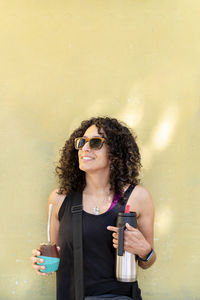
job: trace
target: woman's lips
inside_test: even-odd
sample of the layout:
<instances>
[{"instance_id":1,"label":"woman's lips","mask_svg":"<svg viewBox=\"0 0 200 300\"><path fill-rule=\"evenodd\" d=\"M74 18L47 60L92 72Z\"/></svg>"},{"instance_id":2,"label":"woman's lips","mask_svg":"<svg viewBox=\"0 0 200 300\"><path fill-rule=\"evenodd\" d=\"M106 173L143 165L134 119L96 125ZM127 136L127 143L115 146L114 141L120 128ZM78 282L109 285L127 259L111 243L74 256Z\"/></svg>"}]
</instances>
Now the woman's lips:
<instances>
[{"instance_id":1,"label":"woman's lips","mask_svg":"<svg viewBox=\"0 0 200 300\"><path fill-rule=\"evenodd\" d=\"M94 158L88 156L84 156L80 158L85 161L90 161L94 159Z\"/></svg>"}]
</instances>

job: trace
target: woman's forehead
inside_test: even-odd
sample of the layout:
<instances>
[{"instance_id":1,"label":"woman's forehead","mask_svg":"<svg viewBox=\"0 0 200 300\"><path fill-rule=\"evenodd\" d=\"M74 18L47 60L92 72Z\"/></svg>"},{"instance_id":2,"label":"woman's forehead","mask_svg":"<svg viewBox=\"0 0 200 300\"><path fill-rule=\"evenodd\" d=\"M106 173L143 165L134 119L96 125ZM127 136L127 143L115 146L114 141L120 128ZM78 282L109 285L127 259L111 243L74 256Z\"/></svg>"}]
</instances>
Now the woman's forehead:
<instances>
[{"instance_id":1,"label":"woman's forehead","mask_svg":"<svg viewBox=\"0 0 200 300\"><path fill-rule=\"evenodd\" d=\"M85 131L84 136L89 137L98 136L102 136L103 132L102 128L101 131L100 129L101 134L99 134L98 129L96 126L97 125L92 125Z\"/></svg>"}]
</instances>

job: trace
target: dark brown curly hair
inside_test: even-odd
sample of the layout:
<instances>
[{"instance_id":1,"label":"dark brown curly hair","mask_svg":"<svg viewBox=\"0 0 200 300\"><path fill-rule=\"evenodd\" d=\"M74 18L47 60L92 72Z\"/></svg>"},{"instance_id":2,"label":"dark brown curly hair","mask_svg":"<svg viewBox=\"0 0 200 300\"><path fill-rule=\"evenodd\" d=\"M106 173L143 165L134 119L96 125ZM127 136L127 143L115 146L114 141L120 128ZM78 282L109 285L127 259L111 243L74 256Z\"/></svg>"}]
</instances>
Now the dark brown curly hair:
<instances>
[{"instance_id":1,"label":"dark brown curly hair","mask_svg":"<svg viewBox=\"0 0 200 300\"><path fill-rule=\"evenodd\" d=\"M79 169L78 155L77 151L74 147L74 142L75 138L83 136L85 132L90 126L95 125L98 129L98 133L105 138L105 142L108 147L108 157L110 161L110 179L111 191L120 195L120 202L124 202L122 190L128 184L138 184L140 181L138 177L141 166L141 159L138 147L136 143L136 136L131 131L123 122L119 122L117 119L108 117L94 117L90 119L82 121L80 127L75 130L67 141L61 151L61 157L58 165L56 168L56 173L59 179L59 187L58 194L69 194L75 191L83 191L86 185L85 176L85 172ZM101 129L105 133L103 135Z\"/></svg>"}]
</instances>

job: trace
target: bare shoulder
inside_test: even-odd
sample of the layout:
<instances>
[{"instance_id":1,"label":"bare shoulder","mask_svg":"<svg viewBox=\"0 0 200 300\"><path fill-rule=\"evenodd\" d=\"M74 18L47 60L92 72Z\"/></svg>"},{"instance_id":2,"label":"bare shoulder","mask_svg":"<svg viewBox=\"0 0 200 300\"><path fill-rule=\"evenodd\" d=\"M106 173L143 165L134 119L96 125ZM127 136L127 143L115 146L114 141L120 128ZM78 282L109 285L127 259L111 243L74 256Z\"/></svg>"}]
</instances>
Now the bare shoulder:
<instances>
[{"instance_id":1,"label":"bare shoulder","mask_svg":"<svg viewBox=\"0 0 200 300\"><path fill-rule=\"evenodd\" d=\"M138 198L141 200L139 201L143 201L147 202L150 201L151 203L152 199L152 198L150 193L145 187L141 185L137 185L133 191L132 194L133 196Z\"/></svg>"},{"instance_id":2,"label":"bare shoulder","mask_svg":"<svg viewBox=\"0 0 200 300\"><path fill-rule=\"evenodd\" d=\"M59 211L59 209L61 206L66 196L65 194L60 194L58 193L58 189L54 189L49 195L48 200L48 206L49 204L53 204L53 206L57 209L55 210Z\"/></svg>"},{"instance_id":3,"label":"bare shoulder","mask_svg":"<svg viewBox=\"0 0 200 300\"><path fill-rule=\"evenodd\" d=\"M128 201L131 207L137 210L138 214L141 214L141 212L149 211L149 210L153 211L154 209L152 197L150 193L145 187L141 185L137 185L132 192Z\"/></svg>"}]
</instances>

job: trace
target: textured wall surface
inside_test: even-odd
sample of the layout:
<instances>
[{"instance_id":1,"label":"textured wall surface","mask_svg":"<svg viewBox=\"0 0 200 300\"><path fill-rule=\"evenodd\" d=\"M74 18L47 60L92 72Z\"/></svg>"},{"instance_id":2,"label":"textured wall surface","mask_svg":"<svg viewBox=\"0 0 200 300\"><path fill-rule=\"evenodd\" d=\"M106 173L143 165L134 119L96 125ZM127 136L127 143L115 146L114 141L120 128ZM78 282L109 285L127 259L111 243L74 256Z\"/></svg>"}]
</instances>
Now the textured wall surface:
<instances>
[{"instance_id":1,"label":"textured wall surface","mask_svg":"<svg viewBox=\"0 0 200 300\"><path fill-rule=\"evenodd\" d=\"M158 256L156 264L149 270L139 270L139 281L142 288L144 300L193 300L200 299L199 273L200 265L199 215L200 205L198 200L200 183L199 171L200 129L200 102L199 98L200 56L200 2L196 0L126 0L89 0L83 1L71 0L65 1L1 0L0 5L0 100L1 181L0 256L1 271L0 276L0 300L44 300L55 300L55 275L41 278L32 271L30 261L31 249L38 246L39 242L46 241L47 199L49 192L56 187L54 168L61 148L65 140L82 119L99 115L110 115L126 122L137 134L143 160L142 182L150 191L153 197L156 209L155 228L155 246Z\"/></svg>"}]
</instances>

